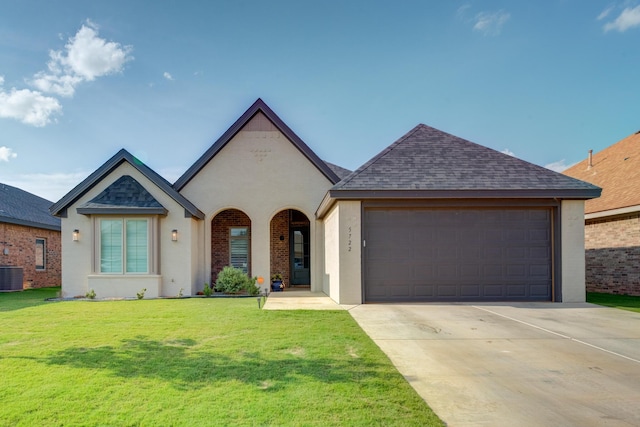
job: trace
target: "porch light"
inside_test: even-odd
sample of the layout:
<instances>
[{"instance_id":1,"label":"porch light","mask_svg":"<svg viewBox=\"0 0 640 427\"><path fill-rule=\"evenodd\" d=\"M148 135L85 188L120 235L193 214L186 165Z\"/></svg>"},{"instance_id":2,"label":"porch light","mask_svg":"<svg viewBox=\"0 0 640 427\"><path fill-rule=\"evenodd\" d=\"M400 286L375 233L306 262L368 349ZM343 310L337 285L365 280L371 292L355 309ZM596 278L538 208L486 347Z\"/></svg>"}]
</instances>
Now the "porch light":
<instances>
[{"instance_id":1,"label":"porch light","mask_svg":"<svg viewBox=\"0 0 640 427\"><path fill-rule=\"evenodd\" d=\"M74 229L72 235L72 240L77 242L79 239L79 231L78 229Z\"/></svg>"},{"instance_id":2,"label":"porch light","mask_svg":"<svg viewBox=\"0 0 640 427\"><path fill-rule=\"evenodd\" d=\"M177 229L173 229L171 234L171 238L174 242L178 240L178 231Z\"/></svg>"}]
</instances>

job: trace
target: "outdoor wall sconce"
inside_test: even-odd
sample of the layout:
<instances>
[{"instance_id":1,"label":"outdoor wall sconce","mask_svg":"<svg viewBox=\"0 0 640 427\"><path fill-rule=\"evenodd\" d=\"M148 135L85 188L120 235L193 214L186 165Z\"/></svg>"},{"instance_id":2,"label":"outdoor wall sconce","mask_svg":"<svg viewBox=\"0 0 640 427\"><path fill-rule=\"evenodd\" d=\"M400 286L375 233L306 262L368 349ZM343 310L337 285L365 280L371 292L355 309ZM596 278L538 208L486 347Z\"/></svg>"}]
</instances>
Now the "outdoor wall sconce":
<instances>
[{"instance_id":1,"label":"outdoor wall sconce","mask_svg":"<svg viewBox=\"0 0 640 427\"><path fill-rule=\"evenodd\" d=\"M173 229L171 234L171 238L174 242L178 240L178 231L177 229Z\"/></svg>"},{"instance_id":2,"label":"outdoor wall sconce","mask_svg":"<svg viewBox=\"0 0 640 427\"><path fill-rule=\"evenodd\" d=\"M74 228L72 236L72 240L76 242L79 240L79 230Z\"/></svg>"}]
</instances>

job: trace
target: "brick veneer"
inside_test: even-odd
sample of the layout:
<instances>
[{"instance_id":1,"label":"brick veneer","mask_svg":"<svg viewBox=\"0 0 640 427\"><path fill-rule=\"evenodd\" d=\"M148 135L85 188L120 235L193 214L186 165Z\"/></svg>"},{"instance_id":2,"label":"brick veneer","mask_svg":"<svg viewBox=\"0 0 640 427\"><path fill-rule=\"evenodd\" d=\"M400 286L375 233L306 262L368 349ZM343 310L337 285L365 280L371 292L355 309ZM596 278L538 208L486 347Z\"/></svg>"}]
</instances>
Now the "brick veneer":
<instances>
[{"instance_id":1,"label":"brick veneer","mask_svg":"<svg viewBox=\"0 0 640 427\"><path fill-rule=\"evenodd\" d=\"M224 267L229 265L229 227L248 227L249 249L249 260L248 271L251 276L251 259L250 255L251 241L251 220L246 214L239 210L234 209L230 209L221 212L214 217L212 221L211 244L211 284L215 284L218 274Z\"/></svg>"},{"instance_id":2,"label":"brick veneer","mask_svg":"<svg viewBox=\"0 0 640 427\"><path fill-rule=\"evenodd\" d=\"M61 285L61 239L59 231L42 229L6 223L0 223L0 265L23 267L23 288L33 287L37 288ZM36 238L46 239L45 270L36 270L35 265ZM5 249L9 252L5 256Z\"/></svg>"},{"instance_id":3,"label":"brick veneer","mask_svg":"<svg viewBox=\"0 0 640 427\"><path fill-rule=\"evenodd\" d=\"M289 286L290 254L289 231L289 210L284 210L275 215L271 221L270 229L271 233L270 244L270 265L271 275L278 273L282 274L284 283ZM283 236L283 240L280 240L280 236Z\"/></svg>"},{"instance_id":4,"label":"brick veneer","mask_svg":"<svg viewBox=\"0 0 640 427\"><path fill-rule=\"evenodd\" d=\"M629 215L608 219L587 220L585 226L586 270L586 283L587 291L617 294L640 295L640 212Z\"/></svg>"}]
</instances>

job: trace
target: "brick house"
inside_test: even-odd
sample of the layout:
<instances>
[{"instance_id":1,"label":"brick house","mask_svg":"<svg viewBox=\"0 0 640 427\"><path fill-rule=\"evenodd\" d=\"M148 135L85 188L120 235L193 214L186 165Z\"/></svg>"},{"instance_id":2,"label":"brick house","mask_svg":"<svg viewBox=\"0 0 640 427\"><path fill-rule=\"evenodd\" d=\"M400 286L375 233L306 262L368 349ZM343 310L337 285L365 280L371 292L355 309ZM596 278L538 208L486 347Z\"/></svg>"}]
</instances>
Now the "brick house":
<instances>
[{"instance_id":1,"label":"brick house","mask_svg":"<svg viewBox=\"0 0 640 427\"><path fill-rule=\"evenodd\" d=\"M57 286L61 285L61 262L60 219L53 216L48 210L52 202L17 188L0 183L0 290L17 290L25 288L35 288Z\"/></svg>"},{"instance_id":2,"label":"brick house","mask_svg":"<svg viewBox=\"0 0 640 427\"><path fill-rule=\"evenodd\" d=\"M563 174L592 183L602 188L601 198L586 200L585 208L586 291L633 295L640 295L640 131L594 154L590 152L586 159L568 169Z\"/></svg>"},{"instance_id":3,"label":"brick house","mask_svg":"<svg viewBox=\"0 0 640 427\"><path fill-rule=\"evenodd\" d=\"M267 288L272 274L282 274L287 286L304 286L315 292L323 292L342 305L382 301L584 301L584 200L600 195L600 188L420 124L354 172L323 161L260 98L230 126L173 185L123 149L51 207L51 213L62 218L62 296L84 295L91 288L100 297L132 297L145 287L147 297L196 294L205 282L214 283L220 270L228 264L244 270L248 275L262 277Z\"/></svg>"}]
</instances>

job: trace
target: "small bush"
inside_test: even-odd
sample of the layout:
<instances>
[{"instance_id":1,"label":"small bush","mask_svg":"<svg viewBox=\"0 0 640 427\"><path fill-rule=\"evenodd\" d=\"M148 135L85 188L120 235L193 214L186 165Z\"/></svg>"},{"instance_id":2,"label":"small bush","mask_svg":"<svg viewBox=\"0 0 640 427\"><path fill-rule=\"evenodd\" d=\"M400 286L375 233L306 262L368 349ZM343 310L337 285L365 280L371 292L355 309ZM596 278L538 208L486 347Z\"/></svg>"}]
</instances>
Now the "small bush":
<instances>
[{"instance_id":1,"label":"small bush","mask_svg":"<svg viewBox=\"0 0 640 427\"><path fill-rule=\"evenodd\" d=\"M145 293L147 289L145 288L143 288L140 292L136 293L138 301L144 298Z\"/></svg>"},{"instance_id":2,"label":"small bush","mask_svg":"<svg viewBox=\"0 0 640 427\"><path fill-rule=\"evenodd\" d=\"M90 289L90 291L85 294L85 297L89 299L95 299L96 297L96 293L94 289Z\"/></svg>"},{"instance_id":3,"label":"small bush","mask_svg":"<svg viewBox=\"0 0 640 427\"><path fill-rule=\"evenodd\" d=\"M209 284L205 282L204 285L203 292L202 290L202 295L209 297L211 296L213 291Z\"/></svg>"},{"instance_id":4,"label":"small bush","mask_svg":"<svg viewBox=\"0 0 640 427\"><path fill-rule=\"evenodd\" d=\"M245 291L251 295L257 295L259 289L255 284L257 278L250 278L241 270L227 265L218 275L218 278L216 282L216 290L226 293L233 294Z\"/></svg>"}]
</instances>

